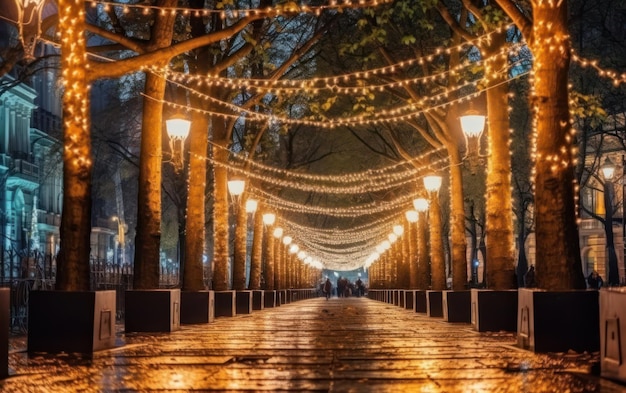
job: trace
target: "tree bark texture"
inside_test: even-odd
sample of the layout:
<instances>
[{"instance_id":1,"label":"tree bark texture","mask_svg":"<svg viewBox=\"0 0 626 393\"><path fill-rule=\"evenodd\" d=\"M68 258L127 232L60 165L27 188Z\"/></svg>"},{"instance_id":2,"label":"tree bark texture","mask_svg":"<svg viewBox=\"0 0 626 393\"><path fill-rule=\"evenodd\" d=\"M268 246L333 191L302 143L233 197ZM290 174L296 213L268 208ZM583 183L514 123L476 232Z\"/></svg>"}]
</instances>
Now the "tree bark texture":
<instances>
[{"instance_id":1,"label":"tree bark texture","mask_svg":"<svg viewBox=\"0 0 626 393\"><path fill-rule=\"evenodd\" d=\"M431 284L431 264L428 244L429 244L427 222L427 212L421 212L420 211L416 229L417 233L417 275L418 289L423 290L429 289Z\"/></svg>"},{"instance_id":2,"label":"tree bark texture","mask_svg":"<svg viewBox=\"0 0 626 393\"><path fill-rule=\"evenodd\" d=\"M276 240L270 231L271 228L268 226L265 230L264 264L265 268L264 267L263 273L265 284L265 290L275 290L274 272L275 268L275 248L274 244Z\"/></svg>"},{"instance_id":3,"label":"tree bark texture","mask_svg":"<svg viewBox=\"0 0 626 393\"><path fill-rule=\"evenodd\" d=\"M533 0L533 39L532 51L535 58L534 71L534 94L533 99L536 127L535 197L536 247L536 281L540 288L553 290L582 289L586 288L581 262L575 200L575 186L572 124L570 118L568 100L568 73L570 58L570 47L567 26L567 2L563 1L554 2Z\"/></svg>"},{"instance_id":4,"label":"tree bark texture","mask_svg":"<svg viewBox=\"0 0 626 393\"><path fill-rule=\"evenodd\" d=\"M455 143L446 143L450 161L450 203L451 221L450 225L451 229L451 251L452 289L457 290L466 289L468 281L467 244L465 233L465 216L464 195L462 177L462 162L458 147Z\"/></svg>"},{"instance_id":5,"label":"tree bark texture","mask_svg":"<svg viewBox=\"0 0 626 393\"><path fill-rule=\"evenodd\" d=\"M487 89L488 123L487 131L488 143L486 189L486 239L487 253L490 259L486 287L497 290L511 289L515 287L515 268L513 222L513 208L511 194L511 157L509 145L510 141L508 103L508 86L504 83L508 76L504 74L495 75L498 70L506 69L508 59L500 55L494 57L506 43L506 32L492 35L491 45L486 52L486 56L493 58L486 65L486 74L490 76L489 81L489 89Z\"/></svg>"},{"instance_id":6,"label":"tree bark texture","mask_svg":"<svg viewBox=\"0 0 626 393\"><path fill-rule=\"evenodd\" d=\"M209 126L208 119L204 114L195 111L192 116L192 122L188 145L190 150L188 172L187 215L185 232L190 236L186 236L185 253L186 257L182 289L188 291L197 291L205 289L204 279L203 258L205 243L205 226L206 218L205 203L207 166L206 157L208 146L208 130Z\"/></svg>"},{"instance_id":7,"label":"tree bark texture","mask_svg":"<svg viewBox=\"0 0 626 393\"><path fill-rule=\"evenodd\" d=\"M428 214L430 231L430 250L431 272L431 288L434 290L445 290L447 287L445 265L445 258L443 246L441 212L439 201L439 195L436 193L431 193L429 210Z\"/></svg>"},{"instance_id":8,"label":"tree bark texture","mask_svg":"<svg viewBox=\"0 0 626 393\"><path fill-rule=\"evenodd\" d=\"M264 235L264 226L261 212L257 211L254 216L252 250L251 255L250 278L248 289L255 290L261 289L262 259Z\"/></svg>"},{"instance_id":9,"label":"tree bark texture","mask_svg":"<svg viewBox=\"0 0 626 393\"><path fill-rule=\"evenodd\" d=\"M57 276L56 289L67 291L90 291L90 264L91 196L91 186L93 166L91 148L89 104L89 88L85 73L87 64L86 51L84 5L73 1L59 0L59 30L61 34L61 70L64 82L63 103L63 185L64 189L60 233L60 248L57 260Z\"/></svg>"},{"instance_id":10,"label":"tree bark texture","mask_svg":"<svg viewBox=\"0 0 626 393\"><path fill-rule=\"evenodd\" d=\"M234 201L237 205L235 208L236 214L235 235L234 244L233 267L233 290L246 290L246 271L247 249L247 238L248 214L245 209L245 204L246 192Z\"/></svg>"},{"instance_id":11,"label":"tree bark texture","mask_svg":"<svg viewBox=\"0 0 626 393\"><path fill-rule=\"evenodd\" d=\"M409 289L418 289L418 264L416 252L417 248L417 244L416 223L409 223L407 226L408 250L409 270Z\"/></svg>"},{"instance_id":12,"label":"tree bark texture","mask_svg":"<svg viewBox=\"0 0 626 393\"><path fill-rule=\"evenodd\" d=\"M214 165L214 195L213 216L214 228L214 262L213 289L217 291L224 291L230 289L230 281L228 276L229 252L229 206L227 184L227 168L221 165ZM220 140L213 149L213 156L216 162L221 163L227 163L229 152L225 147L228 143L224 140ZM214 125L214 136L216 127ZM222 123L218 121L216 123Z\"/></svg>"},{"instance_id":13,"label":"tree bark texture","mask_svg":"<svg viewBox=\"0 0 626 393\"><path fill-rule=\"evenodd\" d=\"M142 120L142 132L139 169L137 225L135 247L133 289L154 289L159 287L161 223L161 191L162 169L162 144L163 104L159 100L163 100L166 84L165 79L147 72L144 90L144 94L152 99L144 99L144 106ZM150 49L157 49L169 46L172 40L175 16L168 13L157 13L151 32ZM176 0L160 0L157 4L161 7L176 7ZM168 60L157 62L156 66L165 66Z\"/></svg>"}]
</instances>

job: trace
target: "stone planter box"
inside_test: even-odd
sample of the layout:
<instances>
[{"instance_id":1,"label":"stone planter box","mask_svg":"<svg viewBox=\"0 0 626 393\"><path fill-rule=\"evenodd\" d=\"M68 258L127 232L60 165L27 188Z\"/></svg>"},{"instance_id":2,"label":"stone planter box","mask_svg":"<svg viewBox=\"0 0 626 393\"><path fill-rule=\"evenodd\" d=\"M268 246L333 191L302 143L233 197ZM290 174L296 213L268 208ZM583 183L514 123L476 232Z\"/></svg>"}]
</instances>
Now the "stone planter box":
<instances>
[{"instance_id":1,"label":"stone planter box","mask_svg":"<svg viewBox=\"0 0 626 393\"><path fill-rule=\"evenodd\" d=\"M524 288L518 290L518 325L517 334L519 347L536 352L566 352L570 350L577 352L594 352L600 350L599 313L599 306L598 291L587 290L551 291Z\"/></svg>"},{"instance_id":2,"label":"stone planter box","mask_svg":"<svg viewBox=\"0 0 626 393\"><path fill-rule=\"evenodd\" d=\"M471 323L474 330L481 332L489 332L506 331L515 332L517 328L518 290L512 290L471 289Z\"/></svg>"},{"instance_id":3,"label":"stone planter box","mask_svg":"<svg viewBox=\"0 0 626 393\"><path fill-rule=\"evenodd\" d=\"M288 291L286 290L279 290L280 304L281 305L285 304L290 303L290 300L288 296Z\"/></svg>"},{"instance_id":4,"label":"stone planter box","mask_svg":"<svg viewBox=\"0 0 626 393\"><path fill-rule=\"evenodd\" d=\"M96 351L115 347L116 291L109 291L31 291L29 295L28 328L28 338L27 345L29 353L40 352L61 352L91 354Z\"/></svg>"},{"instance_id":5,"label":"stone planter box","mask_svg":"<svg viewBox=\"0 0 626 393\"><path fill-rule=\"evenodd\" d=\"M199 291L181 291L181 299L180 320L181 324L201 324L213 322L215 317L215 299L213 291L205 290Z\"/></svg>"},{"instance_id":6,"label":"stone planter box","mask_svg":"<svg viewBox=\"0 0 626 393\"><path fill-rule=\"evenodd\" d=\"M426 312L429 317L443 317L443 291L428 290L426 292L427 302L426 300L427 306L427 312Z\"/></svg>"},{"instance_id":7,"label":"stone planter box","mask_svg":"<svg viewBox=\"0 0 626 393\"><path fill-rule=\"evenodd\" d=\"M406 290L405 293L405 302L404 300L405 309L413 311L415 311L415 290Z\"/></svg>"},{"instance_id":8,"label":"stone planter box","mask_svg":"<svg viewBox=\"0 0 626 393\"><path fill-rule=\"evenodd\" d=\"M470 323L471 319L471 292L468 290L447 290L442 292L442 297L443 319L448 322Z\"/></svg>"},{"instance_id":9,"label":"stone planter box","mask_svg":"<svg viewBox=\"0 0 626 393\"><path fill-rule=\"evenodd\" d=\"M265 291L259 290L253 290L252 293L252 309L255 310L263 310L265 306L265 297L264 295Z\"/></svg>"},{"instance_id":10,"label":"stone planter box","mask_svg":"<svg viewBox=\"0 0 626 393\"><path fill-rule=\"evenodd\" d=\"M232 290L225 291L215 291L215 317L234 317L237 313L236 292Z\"/></svg>"},{"instance_id":11,"label":"stone planter box","mask_svg":"<svg viewBox=\"0 0 626 393\"><path fill-rule=\"evenodd\" d=\"M241 291L236 291L236 314L251 314L253 309L252 306L252 291L243 290Z\"/></svg>"},{"instance_id":12,"label":"stone planter box","mask_svg":"<svg viewBox=\"0 0 626 393\"><path fill-rule=\"evenodd\" d=\"M264 293L264 308L273 308L277 306L277 292L274 290L265 290Z\"/></svg>"},{"instance_id":13,"label":"stone planter box","mask_svg":"<svg viewBox=\"0 0 626 393\"><path fill-rule=\"evenodd\" d=\"M425 290L416 290L415 293L415 311L418 313L424 313L426 314L428 310L428 306L427 291Z\"/></svg>"},{"instance_id":14,"label":"stone planter box","mask_svg":"<svg viewBox=\"0 0 626 393\"><path fill-rule=\"evenodd\" d=\"M127 290L125 293L125 332L172 332L180 329L180 309L181 293L180 289L147 289L145 290Z\"/></svg>"},{"instance_id":15,"label":"stone planter box","mask_svg":"<svg viewBox=\"0 0 626 393\"><path fill-rule=\"evenodd\" d=\"M600 322L600 356L601 376L607 378L621 382L626 384L626 366L625 362L626 348L626 291L624 288L616 289L604 289L599 292Z\"/></svg>"},{"instance_id":16,"label":"stone planter box","mask_svg":"<svg viewBox=\"0 0 626 393\"><path fill-rule=\"evenodd\" d=\"M10 318L10 288L0 288L0 379L5 378L9 375L8 364L9 336Z\"/></svg>"}]
</instances>

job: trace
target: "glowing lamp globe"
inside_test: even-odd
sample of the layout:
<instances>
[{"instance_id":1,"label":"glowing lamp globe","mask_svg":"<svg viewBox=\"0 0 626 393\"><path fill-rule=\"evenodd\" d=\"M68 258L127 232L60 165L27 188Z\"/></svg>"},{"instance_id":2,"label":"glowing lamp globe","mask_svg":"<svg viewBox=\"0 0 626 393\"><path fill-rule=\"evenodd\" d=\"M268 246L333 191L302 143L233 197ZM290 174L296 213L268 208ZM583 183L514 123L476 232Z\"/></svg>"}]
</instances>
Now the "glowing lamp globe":
<instances>
[{"instance_id":1,"label":"glowing lamp globe","mask_svg":"<svg viewBox=\"0 0 626 393\"><path fill-rule=\"evenodd\" d=\"M292 241L293 240L291 236L287 236L283 237L282 241L285 246L289 245Z\"/></svg>"},{"instance_id":2,"label":"glowing lamp globe","mask_svg":"<svg viewBox=\"0 0 626 393\"><path fill-rule=\"evenodd\" d=\"M167 133L170 139L177 139L184 140L189 136L191 121L181 118L173 118L166 121L166 127Z\"/></svg>"},{"instance_id":3,"label":"glowing lamp globe","mask_svg":"<svg viewBox=\"0 0 626 393\"><path fill-rule=\"evenodd\" d=\"M398 238L398 236L396 234L392 233L388 235L388 241L392 244L396 242Z\"/></svg>"},{"instance_id":4,"label":"glowing lamp globe","mask_svg":"<svg viewBox=\"0 0 626 393\"><path fill-rule=\"evenodd\" d=\"M258 205L258 201L253 199L248 199L246 202L245 209L247 213L255 213L257 209Z\"/></svg>"},{"instance_id":5,"label":"glowing lamp globe","mask_svg":"<svg viewBox=\"0 0 626 393\"><path fill-rule=\"evenodd\" d=\"M428 175L423 178L424 186L428 192L438 192L442 184L442 177L438 175L432 174Z\"/></svg>"},{"instance_id":6,"label":"glowing lamp globe","mask_svg":"<svg viewBox=\"0 0 626 393\"><path fill-rule=\"evenodd\" d=\"M273 232L273 236L278 239L282 237L283 233L283 229L280 227L276 227Z\"/></svg>"},{"instance_id":7,"label":"glowing lamp globe","mask_svg":"<svg viewBox=\"0 0 626 393\"><path fill-rule=\"evenodd\" d=\"M418 212L415 210L410 210L405 213L407 221L411 222L409 223L414 223L418 221L419 217Z\"/></svg>"},{"instance_id":8,"label":"glowing lamp globe","mask_svg":"<svg viewBox=\"0 0 626 393\"><path fill-rule=\"evenodd\" d=\"M393 228L393 233L399 237L403 235L404 231L404 227L401 225L395 225Z\"/></svg>"},{"instance_id":9,"label":"glowing lamp globe","mask_svg":"<svg viewBox=\"0 0 626 393\"><path fill-rule=\"evenodd\" d=\"M418 198L413 200L413 204L416 211L419 212L425 212L428 208L429 204L427 199L423 198Z\"/></svg>"},{"instance_id":10,"label":"glowing lamp globe","mask_svg":"<svg viewBox=\"0 0 626 393\"><path fill-rule=\"evenodd\" d=\"M468 137L479 137L484 129L486 117L484 115L480 115L477 111L468 111L466 114L460 117L460 121L462 130L464 134Z\"/></svg>"},{"instance_id":11,"label":"glowing lamp globe","mask_svg":"<svg viewBox=\"0 0 626 393\"><path fill-rule=\"evenodd\" d=\"M604 162L600 168L602 172L604 179L608 180L612 179L615 173L616 168L612 161L607 157Z\"/></svg>"},{"instance_id":12,"label":"glowing lamp globe","mask_svg":"<svg viewBox=\"0 0 626 393\"><path fill-rule=\"evenodd\" d=\"M228 181L228 189L231 195L238 196L242 194L244 190L245 186L245 181L240 179L234 179Z\"/></svg>"},{"instance_id":13,"label":"glowing lamp globe","mask_svg":"<svg viewBox=\"0 0 626 393\"><path fill-rule=\"evenodd\" d=\"M272 225L274 224L276 219L276 215L272 213L264 213L262 219L263 217L263 223L266 225Z\"/></svg>"}]
</instances>

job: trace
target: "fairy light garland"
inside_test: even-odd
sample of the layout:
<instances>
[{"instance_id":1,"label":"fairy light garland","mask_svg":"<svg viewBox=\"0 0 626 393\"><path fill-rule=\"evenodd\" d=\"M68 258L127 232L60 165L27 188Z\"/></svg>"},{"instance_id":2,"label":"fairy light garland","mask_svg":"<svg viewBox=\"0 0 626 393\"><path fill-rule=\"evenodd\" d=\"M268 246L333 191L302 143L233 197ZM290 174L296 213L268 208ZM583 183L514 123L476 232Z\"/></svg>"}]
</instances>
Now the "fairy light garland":
<instances>
[{"instance_id":1,"label":"fairy light garland","mask_svg":"<svg viewBox=\"0 0 626 393\"><path fill-rule=\"evenodd\" d=\"M290 92L306 89L315 92L326 90L331 90L338 93L352 94L365 90L380 90L390 87L400 87L417 83L433 82L447 78L449 74L455 75L461 70L467 67L483 63L499 56L508 55L516 55L526 46L524 42L515 43L505 46L498 52L492 56L475 61L465 61L452 68L435 74L410 78L382 84L362 86L341 86L342 83L356 82L376 76L385 76L391 74L396 74L398 70L417 65L421 66L427 65L436 60L444 53L449 54L455 51L460 51L467 46L479 45L495 32L491 32L475 41L468 41L451 48L437 48L434 54L427 55L418 58L401 61L395 64L363 71L348 73L331 77L320 77L308 79L270 80L264 79L224 77L210 74L206 75L194 75L173 70L169 66L163 67L146 67L149 71L168 77L174 81L179 82L183 80L201 84L231 87L235 89L256 89L260 91L279 92L285 91Z\"/></svg>"},{"instance_id":2,"label":"fairy light garland","mask_svg":"<svg viewBox=\"0 0 626 393\"><path fill-rule=\"evenodd\" d=\"M230 17L234 18L243 17L250 15L258 15L275 16L297 14L312 14L318 16L324 11L329 10L341 11L349 9L374 8L390 2L390 0L373 0L369 1L361 0L355 2L349 1L338 2L334 0L325 5L313 6L291 2L287 2L283 4L276 4L271 7L260 9L243 8L237 9L233 8L225 9L205 9L199 10L194 8L182 7L161 7L144 3L138 4L131 4L107 1L92 1L88 0L84 2L92 7L102 6L105 11L115 8L121 9L123 13L129 13L131 9L138 9L144 14L148 14L152 12L157 12L163 15L168 14L181 14L185 16L193 15L197 17L201 16L218 15L223 19Z\"/></svg>"},{"instance_id":3,"label":"fairy light garland","mask_svg":"<svg viewBox=\"0 0 626 393\"><path fill-rule=\"evenodd\" d=\"M602 68L598 65L599 61L597 60L588 60L583 58L576 54L572 48L571 50L571 59L582 67L586 68L590 67L596 71L598 76L606 78L611 79L614 87L619 87L621 84L626 83L626 73L619 73L615 71L611 70L607 70Z\"/></svg>"}]
</instances>

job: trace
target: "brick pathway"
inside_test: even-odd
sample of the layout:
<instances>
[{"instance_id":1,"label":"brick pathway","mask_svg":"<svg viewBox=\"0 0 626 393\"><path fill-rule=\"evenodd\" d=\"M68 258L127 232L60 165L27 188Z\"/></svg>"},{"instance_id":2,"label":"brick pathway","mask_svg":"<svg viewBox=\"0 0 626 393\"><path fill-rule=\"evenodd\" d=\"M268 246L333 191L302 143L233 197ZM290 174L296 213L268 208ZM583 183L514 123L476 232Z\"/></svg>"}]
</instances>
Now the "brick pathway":
<instances>
[{"instance_id":1,"label":"brick pathway","mask_svg":"<svg viewBox=\"0 0 626 393\"><path fill-rule=\"evenodd\" d=\"M222 391L242 391L407 392L623 392L626 388L595 376L591 370L599 354L559 354L541 355L515 348L513 333L480 333L472 331L469 325L449 323L366 298L315 298L231 318L219 318L212 324L185 326L179 331L167 334L118 334L118 345L114 349L98 352L91 358L62 355L27 356L23 347L10 352L10 378L0 382L0 392L67 392L158 391L179 392L217 390Z\"/></svg>"}]
</instances>

